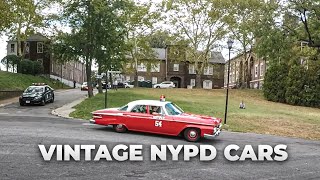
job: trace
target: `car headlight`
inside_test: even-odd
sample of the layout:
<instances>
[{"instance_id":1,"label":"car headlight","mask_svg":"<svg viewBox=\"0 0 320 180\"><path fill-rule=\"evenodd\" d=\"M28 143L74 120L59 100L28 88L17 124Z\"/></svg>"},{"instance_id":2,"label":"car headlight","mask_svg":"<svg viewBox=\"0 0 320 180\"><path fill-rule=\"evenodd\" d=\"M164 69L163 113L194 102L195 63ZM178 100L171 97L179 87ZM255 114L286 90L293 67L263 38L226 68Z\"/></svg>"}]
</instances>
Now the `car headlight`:
<instances>
[{"instance_id":1,"label":"car headlight","mask_svg":"<svg viewBox=\"0 0 320 180\"><path fill-rule=\"evenodd\" d=\"M43 98L41 96L37 96L33 99L37 100Z\"/></svg>"}]
</instances>

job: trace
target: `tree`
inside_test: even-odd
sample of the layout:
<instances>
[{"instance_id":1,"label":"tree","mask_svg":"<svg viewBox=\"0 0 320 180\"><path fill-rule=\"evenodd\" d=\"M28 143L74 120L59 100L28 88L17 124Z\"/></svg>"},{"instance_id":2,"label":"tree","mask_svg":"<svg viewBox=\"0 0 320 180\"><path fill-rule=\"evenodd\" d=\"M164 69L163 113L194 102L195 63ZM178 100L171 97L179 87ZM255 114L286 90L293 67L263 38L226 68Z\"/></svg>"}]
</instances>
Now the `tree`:
<instances>
[{"instance_id":1,"label":"tree","mask_svg":"<svg viewBox=\"0 0 320 180\"><path fill-rule=\"evenodd\" d=\"M25 48L21 48L21 42L26 40L27 37L35 32L36 28L43 27L43 21L46 15L41 12L46 8L56 1L46 0L37 1L35 0L3 0L1 6L7 8L4 12L9 13L4 16L0 17L9 17L3 19L4 26L4 30L6 30L9 36L17 40L17 55L20 57L24 56Z\"/></svg>"},{"instance_id":2,"label":"tree","mask_svg":"<svg viewBox=\"0 0 320 180\"><path fill-rule=\"evenodd\" d=\"M125 24L127 23L122 20L123 13L126 9L128 2L124 1L113 1L97 0L94 4L94 10L92 15L96 21L93 22L94 36L94 58L98 66L98 75L109 70L119 70L123 61L125 60L124 54L125 48L125 41L126 29ZM98 79L99 88L99 93L102 93L101 79Z\"/></svg>"},{"instance_id":3,"label":"tree","mask_svg":"<svg viewBox=\"0 0 320 180\"><path fill-rule=\"evenodd\" d=\"M126 40L126 55L130 56L128 64L130 64L134 71L134 78L135 86L138 87L138 65L142 62L138 62L144 59L154 59L155 55L147 39L148 35L152 32L154 28L154 24L159 20L159 13L151 10L152 3L136 3L132 1L128 4L128 8L123 17L126 24L127 29Z\"/></svg>"},{"instance_id":4,"label":"tree","mask_svg":"<svg viewBox=\"0 0 320 180\"><path fill-rule=\"evenodd\" d=\"M162 6L165 13L164 17L170 24L174 28L173 34L181 39L186 39L188 44L183 44L186 57L188 61L195 64L196 76L196 87L201 88L201 83L200 79L204 69L208 65L209 55L210 51L215 47L215 43L222 39L226 32L224 24L222 20L225 14L221 8L217 8L220 2L217 0L200 0L196 1L182 0L163 0Z\"/></svg>"},{"instance_id":5,"label":"tree","mask_svg":"<svg viewBox=\"0 0 320 180\"><path fill-rule=\"evenodd\" d=\"M158 30L149 35L148 39L149 43L152 48L166 48L167 45L171 44L171 41L172 43L174 39L173 38L168 31L164 31Z\"/></svg>"},{"instance_id":6,"label":"tree","mask_svg":"<svg viewBox=\"0 0 320 180\"><path fill-rule=\"evenodd\" d=\"M118 67L123 59L124 43L124 36L126 31L123 20L122 18L126 8L127 1L118 0L116 1L108 1L100 0L90 1L83 0L79 1L64 1L61 5L65 8L63 21L67 23L65 24L71 29L71 33L60 33L57 37L55 45L53 47L53 51L56 52L56 57L62 61L79 60L83 60L86 65L86 71L88 87L89 88L88 93L89 97L93 96L92 88L91 69L93 63L97 63L99 74L104 71L108 70L112 67ZM103 91L99 88L101 93Z\"/></svg>"},{"instance_id":7,"label":"tree","mask_svg":"<svg viewBox=\"0 0 320 180\"><path fill-rule=\"evenodd\" d=\"M2 59L1 62L2 64L6 66L6 71L8 71L10 67L11 68L12 68L13 73L14 71L16 66L16 71L18 68L18 64L20 61L20 57L19 57L15 55L8 55Z\"/></svg>"},{"instance_id":8,"label":"tree","mask_svg":"<svg viewBox=\"0 0 320 180\"><path fill-rule=\"evenodd\" d=\"M249 59L248 60L249 53L252 49L255 42L255 32L257 24L260 24L261 17L265 18L272 17L275 13L274 9L277 9L278 4L274 2L270 2L266 3L262 1L258 0L253 0L249 1L223 1L221 8L225 8L226 15L223 19L223 23L224 21L228 27L227 29L232 39L240 43L240 51L243 55L243 59L242 61L244 65L244 70L240 69L240 77L239 79L240 83L244 82L246 83L241 85L245 87L250 87L251 75L251 63ZM235 45L235 50L237 47ZM241 78L244 77L244 79Z\"/></svg>"}]
</instances>

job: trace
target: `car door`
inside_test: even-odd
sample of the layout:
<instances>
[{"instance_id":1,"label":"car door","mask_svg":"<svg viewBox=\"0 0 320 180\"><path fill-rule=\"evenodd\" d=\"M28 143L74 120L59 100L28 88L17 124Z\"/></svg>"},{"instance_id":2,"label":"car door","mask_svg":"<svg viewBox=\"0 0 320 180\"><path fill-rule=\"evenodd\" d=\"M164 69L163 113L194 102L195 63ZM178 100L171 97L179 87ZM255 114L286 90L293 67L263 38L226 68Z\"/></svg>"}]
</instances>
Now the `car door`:
<instances>
[{"instance_id":1,"label":"car door","mask_svg":"<svg viewBox=\"0 0 320 180\"><path fill-rule=\"evenodd\" d=\"M52 93L50 88L49 87L45 87L45 101L48 101L52 99Z\"/></svg>"},{"instance_id":2,"label":"car door","mask_svg":"<svg viewBox=\"0 0 320 180\"><path fill-rule=\"evenodd\" d=\"M126 118L126 124L128 129L131 130L147 132L149 132L150 126L152 125L152 121L149 121L152 119L152 115L146 112L150 111L149 110L149 106L145 105L135 105L130 112L127 112L123 114Z\"/></svg>"}]
</instances>

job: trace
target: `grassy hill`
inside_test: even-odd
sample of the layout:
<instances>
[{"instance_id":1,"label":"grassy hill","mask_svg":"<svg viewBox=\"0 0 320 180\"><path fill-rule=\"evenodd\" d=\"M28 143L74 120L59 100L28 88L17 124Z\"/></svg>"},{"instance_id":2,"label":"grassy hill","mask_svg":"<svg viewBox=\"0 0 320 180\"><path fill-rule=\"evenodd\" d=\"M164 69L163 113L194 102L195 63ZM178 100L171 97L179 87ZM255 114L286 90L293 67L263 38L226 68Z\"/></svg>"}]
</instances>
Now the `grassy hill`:
<instances>
[{"instance_id":1,"label":"grassy hill","mask_svg":"<svg viewBox=\"0 0 320 180\"><path fill-rule=\"evenodd\" d=\"M314 108L295 106L267 101L263 97L262 92L258 90L239 90L231 89L229 96L229 104L227 124L224 128L230 131L243 132L250 132L303 138L320 140L320 109ZM152 99L159 100L161 94L165 95L167 101L172 101L181 107L184 111L193 113L210 115L224 119L225 99L225 90L182 89L159 89L136 88L132 89L120 89L117 91L108 91L108 107L119 107L131 101L141 99ZM70 115L78 118L90 119L92 111L104 108L104 94L99 94L94 97L86 100L75 107L77 110ZM239 109L239 103L243 100L246 105L246 109Z\"/></svg>"},{"instance_id":2,"label":"grassy hill","mask_svg":"<svg viewBox=\"0 0 320 180\"><path fill-rule=\"evenodd\" d=\"M56 89L62 88L62 84L58 81L43 77L38 76L28 75L17 73L13 73L2 71L0 71L0 90L24 90L33 83L37 83L38 82L47 84L53 88ZM63 87L65 88L68 86L64 85Z\"/></svg>"}]
</instances>

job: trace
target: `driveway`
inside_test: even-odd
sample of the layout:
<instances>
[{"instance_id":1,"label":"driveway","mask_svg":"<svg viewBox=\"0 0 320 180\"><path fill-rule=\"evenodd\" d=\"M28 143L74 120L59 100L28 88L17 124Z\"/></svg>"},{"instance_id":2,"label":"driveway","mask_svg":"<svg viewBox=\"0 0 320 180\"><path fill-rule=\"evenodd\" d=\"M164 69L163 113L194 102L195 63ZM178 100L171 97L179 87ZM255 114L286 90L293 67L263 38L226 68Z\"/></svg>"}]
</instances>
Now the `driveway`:
<instances>
[{"instance_id":1,"label":"driveway","mask_svg":"<svg viewBox=\"0 0 320 180\"><path fill-rule=\"evenodd\" d=\"M27 106L21 107L16 103L0 109L0 179L125 179L217 179L221 178L226 179L320 179L320 141L311 141L299 139L247 133L222 132L215 140L205 140L198 143L190 143L179 137L174 137L131 132L121 134L113 132L112 128L92 125L82 120L60 118L50 114L51 110L83 97L86 93L76 89L56 94L56 102L43 106ZM106 145L110 147L119 144L142 144L144 161L140 162L134 162L126 161L122 162L101 160L97 162L83 160L76 162L57 161L55 154L52 161L44 161L38 148L39 144L49 145L64 144L73 145L77 144L90 145ZM150 148L152 144L161 145L197 144L195 145L208 144L215 146L218 154L214 160L209 162L200 162L198 157L187 161L150 161ZM231 144L237 144L242 148L248 144L256 148L259 144L275 145L280 144L287 144L289 157L285 162L253 162L249 161L241 162L228 162L223 155L224 148ZM167 156L169 160L171 156Z\"/></svg>"}]
</instances>

